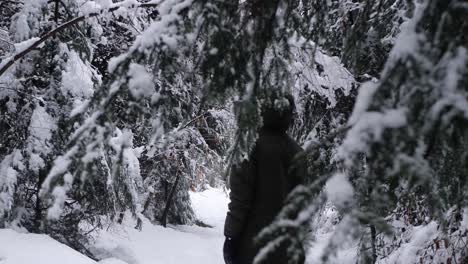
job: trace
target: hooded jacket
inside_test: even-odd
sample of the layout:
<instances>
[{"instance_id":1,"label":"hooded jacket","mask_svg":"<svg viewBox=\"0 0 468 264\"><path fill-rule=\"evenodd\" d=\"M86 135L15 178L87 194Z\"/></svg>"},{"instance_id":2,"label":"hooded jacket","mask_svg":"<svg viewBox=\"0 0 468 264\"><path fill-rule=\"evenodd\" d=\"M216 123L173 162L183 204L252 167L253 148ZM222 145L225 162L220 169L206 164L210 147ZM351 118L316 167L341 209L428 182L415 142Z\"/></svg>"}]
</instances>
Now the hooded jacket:
<instances>
[{"instance_id":1,"label":"hooded jacket","mask_svg":"<svg viewBox=\"0 0 468 264\"><path fill-rule=\"evenodd\" d=\"M298 144L285 133L292 120L292 108L281 111L271 108L267 108L262 111L263 127L259 132L259 136L253 150L250 154L250 159L231 169L230 180L231 186L229 210L227 214L224 231L226 237L234 238L239 244L236 250L236 264L250 264L259 250L253 240L260 231L272 222L274 218L280 211L287 196L293 188L300 184L304 169L296 166L292 170L293 158L302 150ZM284 249L278 249L274 256L265 263L277 264L287 264Z\"/></svg>"}]
</instances>

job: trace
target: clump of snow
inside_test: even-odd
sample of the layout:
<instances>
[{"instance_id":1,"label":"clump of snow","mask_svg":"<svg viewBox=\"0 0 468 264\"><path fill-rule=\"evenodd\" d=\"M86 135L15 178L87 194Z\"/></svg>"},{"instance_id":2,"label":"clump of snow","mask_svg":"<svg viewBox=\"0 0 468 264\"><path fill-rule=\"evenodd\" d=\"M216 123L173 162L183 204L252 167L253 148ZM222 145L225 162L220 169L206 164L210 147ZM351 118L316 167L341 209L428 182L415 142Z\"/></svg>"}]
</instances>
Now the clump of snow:
<instances>
[{"instance_id":1,"label":"clump of snow","mask_svg":"<svg viewBox=\"0 0 468 264\"><path fill-rule=\"evenodd\" d=\"M34 37L18 43L15 43L14 45L16 54L20 53L27 49L28 48L35 42L41 38L38 37Z\"/></svg>"},{"instance_id":2,"label":"clump of snow","mask_svg":"<svg viewBox=\"0 0 468 264\"><path fill-rule=\"evenodd\" d=\"M325 186L325 192L330 202L334 204L338 208L342 208L348 204L353 200L354 189L349 181L347 177L344 173L337 173L330 178L327 182Z\"/></svg>"},{"instance_id":3,"label":"clump of snow","mask_svg":"<svg viewBox=\"0 0 468 264\"><path fill-rule=\"evenodd\" d=\"M39 34L39 19L40 9L45 6L47 6L47 0L23 0L22 3L23 4L20 12L15 15L12 20L11 28L14 33L13 38L15 42L19 42L24 41L30 38L35 37Z\"/></svg>"},{"instance_id":4,"label":"clump of snow","mask_svg":"<svg viewBox=\"0 0 468 264\"><path fill-rule=\"evenodd\" d=\"M380 140L385 130L391 128L399 128L405 125L407 121L406 118L406 109L401 108L399 109L392 109L381 112L374 111L370 111L360 114L359 120L356 121L348 132L342 144L338 149L337 156L343 159L348 164L353 161L348 158L354 153L367 152L368 143Z\"/></svg>"},{"instance_id":5,"label":"clump of snow","mask_svg":"<svg viewBox=\"0 0 468 264\"><path fill-rule=\"evenodd\" d=\"M120 152L124 149L133 146L133 134L130 130L126 129L122 130L118 129L114 132L114 137L111 138L109 142L110 146L117 152Z\"/></svg>"},{"instance_id":6,"label":"clump of snow","mask_svg":"<svg viewBox=\"0 0 468 264\"><path fill-rule=\"evenodd\" d=\"M128 74L129 78L129 83L128 81L129 90L133 97L138 98L145 97L149 97L155 92L154 85L152 77L146 70L144 66L134 63L130 63Z\"/></svg>"},{"instance_id":7,"label":"clump of snow","mask_svg":"<svg viewBox=\"0 0 468 264\"><path fill-rule=\"evenodd\" d=\"M29 161L28 166L29 164L29 167L32 171L37 173L39 170L45 166L45 162L39 154L34 153L30 153Z\"/></svg>"},{"instance_id":8,"label":"clump of snow","mask_svg":"<svg viewBox=\"0 0 468 264\"><path fill-rule=\"evenodd\" d=\"M113 3L113 1L111 0L96 0L97 3L103 8L107 8L111 7L111 6Z\"/></svg>"},{"instance_id":9,"label":"clump of snow","mask_svg":"<svg viewBox=\"0 0 468 264\"><path fill-rule=\"evenodd\" d=\"M50 190L51 186L50 185L52 180L61 175L67 173L69 167L72 161L72 158L76 153L78 149L76 146L63 155L58 157L54 160L54 163L48 175L42 184L40 194L42 195L46 193Z\"/></svg>"},{"instance_id":10,"label":"clump of snow","mask_svg":"<svg viewBox=\"0 0 468 264\"><path fill-rule=\"evenodd\" d=\"M419 261L418 257L421 250L425 247L428 242L432 242L437 236L437 226L438 226L436 222L432 222L426 225L418 226L414 227L413 231L410 238L399 247L399 250L394 251L388 257L386 263L415 263Z\"/></svg>"},{"instance_id":11,"label":"clump of snow","mask_svg":"<svg viewBox=\"0 0 468 264\"><path fill-rule=\"evenodd\" d=\"M400 27L401 30L394 42L395 43L389 55L389 57L384 70L382 76L386 75L387 70L393 68L395 62L408 56L418 56L417 52L414 50L425 41L424 34L418 33L416 29L417 24L421 21L424 11L427 6L426 0L423 4L415 3L416 7L412 18L404 22ZM421 62L425 61L420 55L419 57Z\"/></svg>"},{"instance_id":12,"label":"clump of snow","mask_svg":"<svg viewBox=\"0 0 468 264\"><path fill-rule=\"evenodd\" d=\"M14 186L17 180L17 171L11 167L7 163L5 158L0 165L0 216L11 209L13 202Z\"/></svg>"},{"instance_id":13,"label":"clump of snow","mask_svg":"<svg viewBox=\"0 0 468 264\"><path fill-rule=\"evenodd\" d=\"M168 48L174 50L178 47L178 43L188 39L188 36L176 34L178 22L182 19L179 14L181 10L188 7L192 4L192 0L169 0L167 1L151 1L154 3L159 3L157 9L160 18L149 26L142 34L138 35L134 43L129 50L129 52L113 58L108 65L109 72L113 72L121 63L127 59L129 55L135 52L144 52L149 48L156 46L164 46L164 48ZM139 3L133 0L117 3L123 7L130 6L128 7L134 6Z\"/></svg>"},{"instance_id":14,"label":"clump of snow","mask_svg":"<svg viewBox=\"0 0 468 264\"><path fill-rule=\"evenodd\" d=\"M48 154L52 151L51 146L52 134L57 128L56 120L48 113L44 107L37 103L32 115L29 127L28 151L30 156L29 163L29 168L36 173L46 165L42 157Z\"/></svg>"},{"instance_id":15,"label":"clump of snow","mask_svg":"<svg viewBox=\"0 0 468 264\"><path fill-rule=\"evenodd\" d=\"M103 8L99 2L93 1L86 1L80 5L80 15L87 15L91 13L98 12L102 10L103 10Z\"/></svg>"},{"instance_id":16,"label":"clump of snow","mask_svg":"<svg viewBox=\"0 0 468 264\"><path fill-rule=\"evenodd\" d=\"M448 65L446 73L446 77L444 81L446 90L450 92L456 91L459 86L459 83L463 78L462 74L467 67L468 61L468 50L463 47L458 47L455 51L452 58L449 59Z\"/></svg>"},{"instance_id":17,"label":"clump of snow","mask_svg":"<svg viewBox=\"0 0 468 264\"><path fill-rule=\"evenodd\" d=\"M115 10L119 16L121 14L120 9L122 9L127 12L132 11L127 9L129 8L136 7L140 5L141 3L136 0L125 0L114 3L112 0L96 0L94 1L82 1L81 5L79 6L80 14L83 15L89 15L92 13L104 12L108 11L109 8L120 7L119 10ZM146 3L154 2L155 1L150 1Z\"/></svg>"},{"instance_id":18,"label":"clump of snow","mask_svg":"<svg viewBox=\"0 0 468 264\"><path fill-rule=\"evenodd\" d=\"M89 106L90 100L85 100L77 104L77 101L75 101L75 106L70 113L70 118L72 118L80 114L84 113Z\"/></svg>"},{"instance_id":19,"label":"clump of snow","mask_svg":"<svg viewBox=\"0 0 468 264\"><path fill-rule=\"evenodd\" d=\"M39 153L48 154L51 150L50 143L49 143L52 137L52 133L57 129L56 121L46 110L43 106L37 104L35 108L31 117L31 121L29 127L30 139L29 146L30 150Z\"/></svg>"},{"instance_id":20,"label":"clump of snow","mask_svg":"<svg viewBox=\"0 0 468 264\"><path fill-rule=\"evenodd\" d=\"M140 164L138 159L141 149L133 149L133 134L130 130L126 129L122 130L118 129L115 132L115 136L111 138L109 142L111 146L116 152L116 153L121 153L123 169L125 170L125 175L128 175L124 179L124 183L125 183L131 195L133 201L136 208L140 206L138 202L139 198L138 192L136 189L137 186L141 186L143 181L141 176L140 169ZM112 179L108 179L108 182L113 180ZM137 213L141 211L138 208ZM120 158L120 154L118 155Z\"/></svg>"},{"instance_id":21,"label":"clump of snow","mask_svg":"<svg viewBox=\"0 0 468 264\"><path fill-rule=\"evenodd\" d=\"M369 82L363 83L359 89L359 93L356 99L352 114L349 119L348 124L353 124L357 122L362 115L366 112L372 101L374 95L377 90L377 87L375 83L376 82L370 81Z\"/></svg>"},{"instance_id":22,"label":"clump of snow","mask_svg":"<svg viewBox=\"0 0 468 264\"><path fill-rule=\"evenodd\" d=\"M298 92L303 90L307 87L327 99L329 103L328 107L334 107L336 104L336 91L341 90L345 95L349 94L356 82L353 76L342 64L339 58L330 56L317 49L314 54L304 51L299 48L293 48L294 62L288 66L292 76L295 76L294 87L296 101L304 100ZM298 112L300 109L300 104L298 104ZM312 42L310 46L316 46Z\"/></svg>"},{"instance_id":23,"label":"clump of snow","mask_svg":"<svg viewBox=\"0 0 468 264\"><path fill-rule=\"evenodd\" d=\"M64 183L65 184L56 186L53 191L52 194L54 197L54 202L51 208L48 209L47 214L48 219L54 220L59 218L63 210L63 205L67 197L66 192L70 189L73 182L73 178L71 174L69 173L68 173L64 175Z\"/></svg>"},{"instance_id":24,"label":"clump of snow","mask_svg":"<svg viewBox=\"0 0 468 264\"><path fill-rule=\"evenodd\" d=\"M463 218L460 226L465 229L468 230L468 207L467 207L462 211L464 211Z\"/></svg>"},{"instance_id":25,"label":"clump of snow","mask_svg":"<svg viewBox=\"0 0 468 264\"><path fill-rule=\"evenodd\" d=\"M109 73L113 73L117 68L127 57L127 55L126 54L122 54L111 58L108 63L108 69Z\"/></svg>"},{"instance_id":26,"label":"clump of snow","mask_svg":"<svg viewBox=\"0 0 468 264\"><path fill-rule=\"evenodd\" d=\"M20 40L27 40L29 37L30 27L29 27L27 18L28 18L27 14L23 13L24 14L19 14L16 18L16 19L13 23L12 28L13 26L16 30L15 31L15 39Z\"/></svg>"},{"instance_id":27,"label":"clump of snow","mask_svg":"<svg viewBox=\"0 0 468 264\"><path fill-rule=\"evenodd\" d=\"M94 92L94 84L93 77L98 78L98 82L100 82L100 79L97 73L94 71L89 63L85 63L75 51L69 50L65 44L61 44L61 50L62 56L66 54L67 56L67 61L65 65L65 68L62 72L62 83L61 90L62 94L66 97L72 96L75 101L74 107L80 107L83 101L90 98Z\"/></svg>"},{"instance_id":28,"label":"clump of snow","mask_svg":"<svg viewBox=\"0 0 468 264\"><path fill-rule=\"evenodd\" d=\"M14 152L4 157L0 164L0 215L4 215L6 212L10 211L13 204L13 198L15 187L17 181L17 177L18 171L24 169L24 165L22 161L23 157L19 151L15 150Z\"/></svg>"},{"instance_id":29,"label":"clump of snow","mask_svg":"<svg viewBox=\"0 0 468 264\"><path fill-rule=\"evenodd\" d=\"M440 63L445 67L445 77L442 81L441 90L440 88L441 97L431 108L430 113L432 118L436 119L447 107L454 109L445 115L444 119L448 119L456 114L457 111L463 114L465 118L468 118L468 103L467 94L459 83L463 80L463 74L466 70L468 66L468 49L459 46L453 54L446 54ZM456 89L460 87L462 89Z\"/></svg>"}]
</instances>

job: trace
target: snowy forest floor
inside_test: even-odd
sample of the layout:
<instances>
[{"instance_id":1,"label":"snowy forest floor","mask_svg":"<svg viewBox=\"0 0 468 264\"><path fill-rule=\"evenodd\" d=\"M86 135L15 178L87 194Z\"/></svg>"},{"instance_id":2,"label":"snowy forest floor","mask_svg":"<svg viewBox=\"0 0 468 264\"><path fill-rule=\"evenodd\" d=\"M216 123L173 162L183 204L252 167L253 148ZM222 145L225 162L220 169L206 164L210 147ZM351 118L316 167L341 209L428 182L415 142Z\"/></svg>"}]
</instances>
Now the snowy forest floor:
<instances>
[{"instance_id":1,"label":"snowy forest floor","mask_svg":"<svg viewBox=\"0 0 468 264\"><path fill-rule=\"evenodd\" d=\"M145 218L141 231L135 229L136 221L127 215L122 225L116 225L107 230L100 231L96 237L92 247L96 255L103 260L98 263L109 264L202 264L223 264L222 249L224 240L223 229L229 199L227 193L221 189L209 188L202 192L190 193L192 204L198 220L212 227L188 226L174 226L170 225L166 228L151 223ZM71 263L76 264L91 264L96 262L45 235L29 234L9 229L0 229L0 264L22 264L26 263L45 264ZM309 251L308 262L312 264L311 260L318 260L324 243L317 243L315 249ZM328 233L322 237L327 241Z\"/></svg>"},{"instance_id":2,"label":"snowy forest floor","mask_svg":"<svg viewBox=\"0 0 468 264\"><path fill-rule=\"evenodd\" d=\"M170 225L166 228L156 225L151 224L148 220L145 220L141 231L135 229L136 222L129 217L124 221L123 228L117 226L116 230L103 232L97 240L95 246L110 254L114 257L125 261L130 264L172 264L187 263L200 264L204 263L209 264L215 264L223 263L222 252L222 246L224 241L223 232L224 220L227 212L228 196L222 189L216 189L210 188L202 192L194 193L190 193L192 204L198 220L213 227L200 227L195 225L189 226L174 226Z\"/></svg>"},{"instance_id":3,"label":"snowy forest floor","mask_svg":"<svg viewBox=\"0 0 468 264\"><path fill-rule=\"evenodd\" d=\"M94 246L96 251L104 259L98 263L113 264L172 264L185 263L196 264L200 263L213 264L223 263L222 254L222 246L224 241L223 232L224 219L226 214L228 199L227 195L223 190L211 188L203 192L191 193L192 204L198 219L213 227L185 226L170 226L166 228L152 224L147 220L145 220L141 231L135 229L136 221L127 216L123 224L101 232L96 238ZM82 264L95 263L95 262L62 244L57 242L45 235L25 234L9 229L0 229L0 264L22 264L26 263L45 264L65 263Z\"/></svg>"},{"instance_id":4,"label":"snowy forest floor","mask_svg":"<svg viewBox=\"0 0 468 264\"><path fill-rule=\"evenodd\" d=\"M145 218L141 231L135 229L136 222L129 214L124 220L122 225L114 225L108 229L99 231L91 248L94 254L101 259L98 263L103 264L219 264L223 264L222 249L224 240L223 229L229 199L227 193L221 189L209 188L202 192L190 193L192 204L198 220L213 227L187 226L176 226L170 225L166 228L151 223ZM92 264L96 262L45 235L23 233L17 230L7 229L0 229L0 264L23 264L27 263L42 264L57 264L62 263L85 264ZM418 252L438 236L437 225L432 222L414 229L410 236L402 241L401 247L393 252L389 257L377 263L416 263ZM333 219L336 219L337 212L331 207L324 211L319 222L319 227L316 231L316 242L308 250L306 263L321 263L321 256L334 231ZM331 263L354 263L356 255L356 244L352 243L340 250L333 258ZM463 225L468 227L468 214L465 214L466 221Z\"/></svg>"}]
</instances>

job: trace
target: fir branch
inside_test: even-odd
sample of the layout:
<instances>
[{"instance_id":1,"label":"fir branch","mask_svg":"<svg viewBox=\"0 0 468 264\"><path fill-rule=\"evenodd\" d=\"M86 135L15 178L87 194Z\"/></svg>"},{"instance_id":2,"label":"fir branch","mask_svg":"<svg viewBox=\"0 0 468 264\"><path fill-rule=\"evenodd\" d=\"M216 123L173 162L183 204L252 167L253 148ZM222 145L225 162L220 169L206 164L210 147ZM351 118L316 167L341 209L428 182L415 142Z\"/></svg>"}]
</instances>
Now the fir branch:
<instances>
[{"instance_id":1,"label":"fir branch","mask_svg":"<svg viewBox=\"0 0 468 264\"><path fill-rule=\"evenodd\" d=\"M21 59L26 55L33 50L38 47L48 39L54 36L58 33L66 29L71 26L78 24L80 22L84 21L89 18L97 17L103 14L113 12L118 10L122 6L116 6L109 8L105 9L85 15L80 16L66 22L44 34L36 41L28 47L22 51L15 55L4 64L0 69L0 77L16 62ZM159 5L155 3L144 3L135 6L131 6L131 8L147 8L156 7Z\"/></svg>"}]
</instances>

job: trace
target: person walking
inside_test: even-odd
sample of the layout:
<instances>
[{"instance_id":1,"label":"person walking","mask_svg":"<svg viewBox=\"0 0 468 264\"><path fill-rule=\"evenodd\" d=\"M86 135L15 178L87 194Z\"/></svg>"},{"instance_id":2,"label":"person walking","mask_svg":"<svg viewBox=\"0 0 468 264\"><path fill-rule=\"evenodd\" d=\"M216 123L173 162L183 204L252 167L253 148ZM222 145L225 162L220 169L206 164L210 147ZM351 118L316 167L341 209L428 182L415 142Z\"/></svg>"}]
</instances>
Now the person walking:
<instances>
[{"instance_id":1,"label":"person walking","mask_svg":"<svg viewBox=\"0 0 468 264\"><path fill-rule=\"evenodd\" d=\"M231 187L229 208L225 222L224 230L225 240L223 251L226 264L252 264L255 256L260 248L253 241L255 237L261 230L272 222L274 218L280 211L287 196L293 188L300 184L303 176L304 169L299 166L293 164L294 157L303 150L286 132L293 120L294 102L291 96L287 96L287 102L279 110L273 106L262 108L263 125L259 132L259 136L253 149L250 154L248 159L237 165L231 167L230 182ZM276 264L287 264L286 249L283 245L273 252L265 263Z\"/></svg>"}]
</instances>

